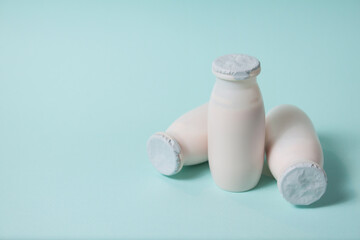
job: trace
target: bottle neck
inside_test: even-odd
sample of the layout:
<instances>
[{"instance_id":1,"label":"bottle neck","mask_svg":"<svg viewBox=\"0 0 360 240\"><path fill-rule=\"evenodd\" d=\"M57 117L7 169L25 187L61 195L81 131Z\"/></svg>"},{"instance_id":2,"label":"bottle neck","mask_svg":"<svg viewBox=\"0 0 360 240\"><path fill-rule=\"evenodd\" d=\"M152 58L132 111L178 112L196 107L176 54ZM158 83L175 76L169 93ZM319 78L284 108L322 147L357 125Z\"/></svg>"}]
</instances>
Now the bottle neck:
<instances>
[{"instance_id":1,"label":"bottle neck","mask_svg":"<svg viewBox=\"0 0 360 240\"><path fill-rule=\"evenodd\" d=\"M263 106L261 94L259 87L256 80L256 77L252 77L244 80L234 81L230 81L217 78L211 96L211 102L218 104L223 106L221 107L232 108L246 108L253 107L254 104L259 106Z\"/></svg>"},{"instance_id":2,"label":"bottle neck","mask_svg":"<svg viewBox=\"0 0 360 240\"><path fill-rule=\"evenodd\" d=\"M255 76L247 79L234 81L221 79L220 78L216 78L216 85L224 87L238 88L239 89L252 87L255 85L257 85L257 80L256 76Z\"/></svg>"}]
</instances>

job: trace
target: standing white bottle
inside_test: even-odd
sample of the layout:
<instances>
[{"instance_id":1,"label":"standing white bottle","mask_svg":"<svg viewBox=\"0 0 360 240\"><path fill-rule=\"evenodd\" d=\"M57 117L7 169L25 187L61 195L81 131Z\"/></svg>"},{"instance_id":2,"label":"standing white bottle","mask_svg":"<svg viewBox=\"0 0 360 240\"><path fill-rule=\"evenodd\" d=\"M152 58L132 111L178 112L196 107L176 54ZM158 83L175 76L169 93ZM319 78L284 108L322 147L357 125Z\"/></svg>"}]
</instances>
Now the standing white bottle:
<instances>
[{"instance_id":1,"label":"standing white bottle","mask_svg":"<svg viewBox=\"0 0 360 240\"><path fill-rule=\"evenodd\" d=\"M256 80L256 76L260 73L260 63L256 58L242 54L234 54L220 57L213 62L212 70L216 78L216 82L212 92L208 108L208 144L209 164L212 176L216 184L224 190L238 192L248 190L256 186L260 178L263 166L264 158L265 126L265 118L264 107L261 93Z\"/></svg>"},{"instance_id":2,"label":"standing white bottle","mask_svg":"<svg viewBox=\"0 0 360 240\"><path fill-rule=\"evenodd\" d=\"M187 112L170 125L166 132L159 132L152 135L147 142L147 150L149 158L154 167L161 173L165 175L173 175L179 172L184 165L195 165L207 161L207 154L208 150L207 141L207 117L208 105L207 103Z\"/></svg>"},{"instance_id":3,"label":"standing white bottle","mask_svg":"<svg viewBox=\"0 0 360 240\"><path fill-rule=\"evenodd\" d=\"M312 123L308 117L303 111L296 107L291 105L280 105L271 110L267 115L266 120L266 152L269 168L273 176L277 179L278 187L284 198L291 203L297 205L308 205L320 199L326 190L327 182L327 178L323 166L323 154L320 143Z\"/></svg>"}]
</instances>

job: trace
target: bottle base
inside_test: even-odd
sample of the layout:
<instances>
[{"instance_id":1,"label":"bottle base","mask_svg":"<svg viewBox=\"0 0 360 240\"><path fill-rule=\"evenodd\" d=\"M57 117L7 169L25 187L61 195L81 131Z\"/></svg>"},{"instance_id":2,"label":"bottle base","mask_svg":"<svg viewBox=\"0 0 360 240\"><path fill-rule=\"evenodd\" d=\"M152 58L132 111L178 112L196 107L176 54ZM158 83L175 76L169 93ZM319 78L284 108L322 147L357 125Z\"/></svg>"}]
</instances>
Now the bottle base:
<instances>
[{"instance_id":1,"label":"bottle base","mask_svg":"<svg viewBox=\"0 0 360 240\"><path fill-rule=\"evenodd\" d=\"M222 190L224 190L228 192L238 193L242 192L246 192L251 190L256 187L259 182L261 175L260 175L257 177L252 178L252 180L250 181L245 182L233 179L228 179L224 181L224 179L215 178L213 174L212 173L212 177L216 186Z\"/></svg>"}]
</instances>

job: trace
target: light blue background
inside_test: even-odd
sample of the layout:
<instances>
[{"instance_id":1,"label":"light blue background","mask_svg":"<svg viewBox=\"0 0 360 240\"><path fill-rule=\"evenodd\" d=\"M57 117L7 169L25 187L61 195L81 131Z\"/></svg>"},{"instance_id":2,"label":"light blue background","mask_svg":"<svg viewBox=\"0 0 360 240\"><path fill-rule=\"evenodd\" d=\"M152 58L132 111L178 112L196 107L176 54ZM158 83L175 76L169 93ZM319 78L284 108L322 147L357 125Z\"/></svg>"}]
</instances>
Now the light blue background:
<instances>
[{"instance_id":1,"label":"light blue background","mask_svg":"<svg viewBox=\"0 0 360 240\"><path fill-rule=\"evenodd\" d=\"M39 1L0 1L0 238L60 238L83 239L89 238L158 239L351 239L360 238L359 214L360 172L360 96L359 66L360 60L360 1L235 1L134 1L123 2L79 1L45 2ZM214 81L210 65L216 57L231 53L247 53L260 58L262 71L258 78L267 111L279 104L286 103L295 104L308 113L318 131L325 155L325 169L328 175L328 190L320 201L309 207L300 208L291 205L283 199L277 189L276 182L268 177L263 177L256 189L243 193L231 193L220 190L212 181L207 164L186 168L177 176L169 178L158 174L148 161L145 147L147 139L152 133L166 129L171 122L188 110L208 101Z\"/></svg>"}]
</instances>

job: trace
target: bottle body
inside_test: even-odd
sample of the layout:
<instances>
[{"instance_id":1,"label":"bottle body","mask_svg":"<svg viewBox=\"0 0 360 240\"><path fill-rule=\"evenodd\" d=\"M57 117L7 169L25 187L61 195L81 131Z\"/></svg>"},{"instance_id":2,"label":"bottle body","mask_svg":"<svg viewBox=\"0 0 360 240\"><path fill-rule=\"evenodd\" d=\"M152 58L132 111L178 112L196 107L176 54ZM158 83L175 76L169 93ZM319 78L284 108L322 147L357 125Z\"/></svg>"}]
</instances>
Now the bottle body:
<instances>
[{"instance_id":1,"label":"bottle body","mask_svg":"<svg viewBox=\"0 0 360 240\"><path fill-rule=\"evenodd\" d=\"M208 102L186 113L179 118L173 123L169 127L166 131L166 133L175 139L180 144L181 150L184 166L198 164L207 161L207 154L208 150L207 141L207 120Z\"/></svg>"},{"instance_id":2,"label":"bottle body","mask_svg":"<svg viewBox=\"0 0 360 240\"><path fill-rule=\"evenodd\" d=\"M186 113L172 123L166 131L156 133L150 137L147 143L147 150L149 158L154 167L161 173L165 175L173 175L179 172L183 166L198 164L207 161L207 153L208 149L207 144L207 114L208 104L206 103Z\"/></svg>"},{"instance_id":3,"label":"bottle body","mask_svg":"<svg viewBox=\"0 0 360 240\"><path fill-rule=\"evenodd\" d=\"M266 120L266 152L268 165L272 174L278 182L279 190L288 201L294 204L303 205L307 205L319 199L325 193L327 178L322 166L324 162L322 149L314 127L311 121L305 113L297 107L290 105L281 105L271 110L267 115Z\"/></svg>"},{"instance_id":4,"label":"bottle body","mask_svg":"<svg viewBox=\"0 0 360 240\"><path fill-rule=\"evenodd\" d=\"M216 184L225 190L238 192L248 190L256 186L260 178L263 166L264 156L265 128L265 118L263 101L255 76L247 79L239 81L229 81L217 79L213 89L208 108L208 152L209 164L212 176Z\"/></svg>"}]
</instances>

